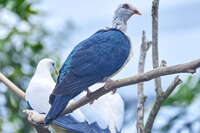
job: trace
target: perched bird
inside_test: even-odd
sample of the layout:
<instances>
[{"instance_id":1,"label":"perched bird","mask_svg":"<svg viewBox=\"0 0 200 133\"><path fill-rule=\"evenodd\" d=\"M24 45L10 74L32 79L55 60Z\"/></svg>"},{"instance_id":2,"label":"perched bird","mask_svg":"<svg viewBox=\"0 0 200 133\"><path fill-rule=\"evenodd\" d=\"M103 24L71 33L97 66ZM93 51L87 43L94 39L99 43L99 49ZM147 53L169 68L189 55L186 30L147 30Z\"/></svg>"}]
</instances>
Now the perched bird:
<instances>
[{"instance_id":1,"label":"perched bird","mask_svg":"<svg viewBox=\"0 0 200 133\"><path fill-rule=\"evenodd\" d=\"M37 117L41 114L38 113L46 114L50 110L50 105L48 101L49 97L53 90L55 86L55 83L51 75L55 70L55 63L53 60L45 58L41 60L38 64L35 72L34 75L31 80L26 91L26 95L25 98L30 109L33 109L24 111L29 115L28 118L31 121L33 117ZM78 109L72 113L69 114L62 117L60 117L52 122L51 126L57 131L55 132L70 132L89 133L93 133L93 130L87 122L85 116L81 113L79 109Z\"/></svg>"},{"instance_id":2,"label":"perched bird","mask_svg":"<svg viewBox=\"0 0 200 133\"><path fill-rule=\"evenodd\" d=\"M40 113L48 113L50 106L50 105L48 102L49 97L53 90L55 86L55 83L51 75L56 70L55 67L55 63L52 59L44 58L46 59L42 59L38 64L34 74L32 78L29 83L27 90L26 88L26 93L25 98L27 102L27 104L33 108L35 110Z\"/></svg>"},{"instance_id":3,"label":"perched bird","mask_svg":"<svg viewBox=\"0 0 200 133\"><path fill-rule=\"evenodd\" d=\"M129 4L121 4L117 9L114 16L113 23L113 27L111 28L103 29L98 31L87 39L79 43L72 51L67 58L59 72L59 76L57 80L56 86L51 94L50 99L51 107L44 121L44 124L49 124L50 122L61 114L70 100L79 94L84 90L88 90L88 87L98 82L106 81L110 81L109 79L113 76L119 72L128 61L131 54L131 44L129 39L126 33L126 28L128 19L133 15L136 14L140 15L140 12L133 6Z\"/></svg>"},{"instance_id":4,"label":"perched bird","mask_svg":"<svg viewBox=\"0 0 200 133\"><path fill-rule=\"evenodd\" d=\"M93 126L99 127L96 131L99 133L103 131L107 131L107 133L120 133L122 128L124 117L124 103L121 97L118 93L112 94L111 92L109 93L104 95L98 99L92 104L88 104L79 108L80 110L86 118L91 127L94 128ZM92 91L94 91L99 88L103 86L102 82L101 84L96 84L90 87L89 89ZM74 99L78 99L84 95L85 95L86 91L83 92Z\"/></svg>"}]
</instances>

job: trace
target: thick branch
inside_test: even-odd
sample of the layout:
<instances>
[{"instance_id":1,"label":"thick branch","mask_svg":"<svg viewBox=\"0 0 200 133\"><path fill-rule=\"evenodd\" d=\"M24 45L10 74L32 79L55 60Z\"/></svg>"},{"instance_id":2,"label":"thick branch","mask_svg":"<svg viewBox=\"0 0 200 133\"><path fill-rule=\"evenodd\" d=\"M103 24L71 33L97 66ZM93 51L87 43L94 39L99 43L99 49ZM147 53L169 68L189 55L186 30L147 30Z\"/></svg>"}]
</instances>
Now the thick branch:
<instances>
[{"instance_id":1,"label":"thick branch","mask_svg":"<svg viewBox=\"0 0 200 133\"><path fill-rule=\"evenodd\" d=\"M136 123L137 129L137 133L143 133L144 131L144 107L145 97L143 91L143 82L139 83L138 84L138 94L137 111L137 125ZM151 43L150 42L146 42L145 30L144 32L143 30L142 38L142 42L140 51L140 55L138 69L138 74L144 73L144 69L145 65L146 54L149 48Z\"/></svg>"},{"instance_id":2,"label":"thick branch","mask_svg":"<svg viewBox=\"0 0 200 133\"><path fill-rule=\"evenodd\" d=\"M154 0L152 4L152 55L153 67L154 69L158 67L159 67L159 60L158 45L158 12L159 4L159 0ZM155 79L155 86L157 95L160 95L162 93L161 78L159 77Z\"/></svg>"},{"instance_id":3,"label":"thick branch","mask_svg":"<svg viewBox=\"0 0 200 133\"><path fill-rule=\"evenodd\" d=\"M151 132L153 125L153 124L158 113L162 104L173 91L177 86L178 85L182 82L179 78L178 75L175 79L168 88L168 89L159 96L156 98L156 102L155 102L153 107L150 113L147 121L145 126L144 133L151 133Z\"/></svg>"}]
</instances>

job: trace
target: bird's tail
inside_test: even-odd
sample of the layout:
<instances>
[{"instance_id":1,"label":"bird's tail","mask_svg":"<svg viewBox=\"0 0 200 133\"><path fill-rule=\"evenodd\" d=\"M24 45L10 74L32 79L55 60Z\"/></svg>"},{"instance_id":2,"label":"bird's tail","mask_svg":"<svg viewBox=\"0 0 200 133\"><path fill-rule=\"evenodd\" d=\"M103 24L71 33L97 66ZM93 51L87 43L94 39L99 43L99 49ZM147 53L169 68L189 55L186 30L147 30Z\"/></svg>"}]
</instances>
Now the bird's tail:
<instances>
[{"instance_id":1,"label":"bird's tail","mask_svg":"<svg viewBox=\"0 0 200 133\"><path fill-rule=\"evenodd\" d=\"M71 99L71 96L56 96L55 95L54 100L48 113L44 121L45 126L46 125L49 124L52 120L59 116L64 110L68 103Z\"/></svg>"}]
</instances>

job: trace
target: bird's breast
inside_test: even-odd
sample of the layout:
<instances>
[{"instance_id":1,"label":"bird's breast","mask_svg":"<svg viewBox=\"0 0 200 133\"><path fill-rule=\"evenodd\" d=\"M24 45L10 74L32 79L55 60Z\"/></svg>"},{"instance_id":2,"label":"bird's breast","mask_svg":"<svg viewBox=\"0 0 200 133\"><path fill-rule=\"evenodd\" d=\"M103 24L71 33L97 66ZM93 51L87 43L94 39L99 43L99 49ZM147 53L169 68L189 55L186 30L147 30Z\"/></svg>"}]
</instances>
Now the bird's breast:
<instances>
[{"instance_id":1,"label":"bird's breast","mask_svg":"<svg viewBox=\"0 0 200 133\"><path fill-rule=\"evenodd\" d=\"M127 37L128 39L130 48L129 49L129 54L123 65L122 65L120 69L119 69L114 73L110 76L109 77L111 78L119 73L127 64L130 60L133 55L132 50L132 44L130 39L129 36L124 33Z\"/></svg>"}]
</instances>

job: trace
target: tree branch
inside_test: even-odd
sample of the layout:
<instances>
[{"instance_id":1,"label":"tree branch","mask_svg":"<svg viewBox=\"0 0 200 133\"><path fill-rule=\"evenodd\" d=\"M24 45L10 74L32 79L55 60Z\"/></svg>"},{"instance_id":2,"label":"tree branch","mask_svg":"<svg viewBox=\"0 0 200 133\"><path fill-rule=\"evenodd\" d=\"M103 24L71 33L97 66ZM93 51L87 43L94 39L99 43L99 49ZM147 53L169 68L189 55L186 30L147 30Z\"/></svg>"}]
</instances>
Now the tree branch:
<instances>
[{"instance_id":1,"label":"tree branch","mask_svg":"<svg viewBox=\"0 0 200 133\"><path fill-rule=\"evenodd\" d=\"M137 123L136 125L137 129L137 133L143 133L144 131L144 104L146 97L144 96L143 89L143 82L139 83L138 84L138 94L137 111ZM145 31L143 31L142 38L142 42L140 51L140 55L138 69L138 74L144 73L144 69L145 65L146 54L150 47L151 43L152 42L147 42L146 39Z\"/></svg>"},{"instance_id":2,"label":"tree branch","mask_svg":"<svg viewBox=\"0 0 200 133\"><path fill-rule=\"evenodd\" d=\"M0 72L0 81L2 82L16 94L21 98L25 100L25 93L13 83L5 76Z\"/></svg>"},{"instance_id":3,"label":"tree branch","mask_svg":"<svg viewBox=\"0 0 200 133\"><path fill-rule=\"evenodd\" d=\"M168 67L160 67L142 74L138 74L134 76L127 78L116 80L111 83L106 90L104 87L103 87L91 93L91 94L89 97L85 96L81 98L77 101L73 103L72 103L66 108L64 112L61 116L66 115L64 114L70 113L76 109L98 98L114 89L130 85L136 84L141 82L148 81L161 76L169 75L179 73L192 73L196 72L196 69L200 67L200 59L199 59L183 64L176 65Z\"/></svg>"},{"instance_id":4,"label":"tree branch","mask_svg":"<svg viewBox=\"0 0 200 133\"><path fill-rule=\"evenodd\" d=\"M145 126L144 133L151 133L151 132L153 125L153 124L158 113L162 104L168 97L179 84L183 82L179 79L179 77L177 76L165 92L164 92L159 96L156 98L156 102L155 102L153 107L150 113Z\"/></svg>"},{"instance_id":5,"label":"tree branch","mask_svg":"<svg viewBox=\"0 0 200 133\"><path fill-rule=\"evenodd\" d=\"M154 0L152 4L152 55L153 67L154 69L158 67L159 67L159 60L158 45L158 12L159 4L159 0ZM161 80L161 78L159 77L155 79L155 85L157 96L160 95L161 95L162 91Z\"/></svg>"}]
</instances>

